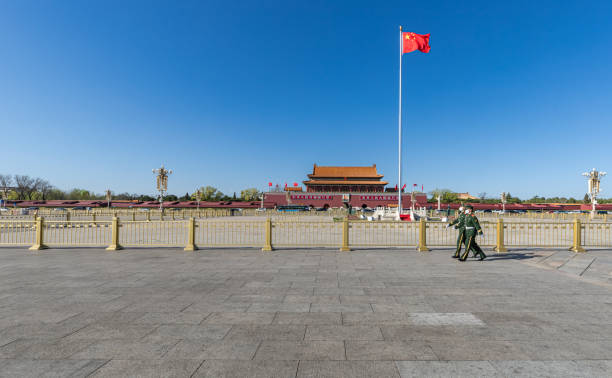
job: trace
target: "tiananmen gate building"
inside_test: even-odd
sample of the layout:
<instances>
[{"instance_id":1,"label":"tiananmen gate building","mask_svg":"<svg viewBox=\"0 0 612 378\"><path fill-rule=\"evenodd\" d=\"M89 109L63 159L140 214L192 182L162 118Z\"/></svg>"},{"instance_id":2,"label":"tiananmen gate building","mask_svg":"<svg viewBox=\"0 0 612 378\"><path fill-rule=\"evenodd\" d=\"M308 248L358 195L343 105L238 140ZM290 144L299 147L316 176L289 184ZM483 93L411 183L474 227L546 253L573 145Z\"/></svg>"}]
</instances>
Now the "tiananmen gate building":
<instances>
[{"instance_id":1,"label":"tiananmen gate building","mask_svg":"<svg viewBox=\"0 0 612 378\"><path fill-rule=\"evenodd\" d=\"M309 180L303 181L307 192L344 193L361 192L359 193L380 192L384 192L384 187L389 183L382 180L383 176L377 172L376 165L361 167L363 166L318 166L314 164L312 173L307 175Z\"/></svg>"}]
</instances>

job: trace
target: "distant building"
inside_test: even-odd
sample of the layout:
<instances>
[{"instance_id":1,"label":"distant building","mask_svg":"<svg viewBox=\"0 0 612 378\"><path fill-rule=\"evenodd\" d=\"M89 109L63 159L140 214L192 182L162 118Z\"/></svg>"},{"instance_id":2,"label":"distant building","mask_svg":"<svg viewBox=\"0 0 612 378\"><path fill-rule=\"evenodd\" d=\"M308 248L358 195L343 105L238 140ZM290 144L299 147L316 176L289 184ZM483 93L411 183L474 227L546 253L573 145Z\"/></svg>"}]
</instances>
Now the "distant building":
<instances>
[{"instance_id":1,"label":"distant building","mask_svg":"<svg viewBox=\"0 0 612 378\"><path fill-rule=\"evenodd\" d=\"M300 186L298 186L290 187L288 186L284 188L284 191L291 192L302 192L303 190L304 189Z\"/></svg>"},{"instance_id":2,"label":"distant building","mask_svg":"<svg viewBox=\"0 0 612 378\"><path fill-rule=\"evenodd\" d=\"M476 200L479 198L474 196L473 196L468 193L470 192L466 192L464 193L456 193L459 200Z\"/></svg>"},{"instance_id":3,"label":"distant building","mask_svg":"<svg viewBox=\"0 0 612 378\"><path fill-rule=\"evenodd\" d=\"M315 192L336 193L341 192L345 193L358 192L362 193L375 192L383 192L388 182L382 181L383 175L378 174L375 163L371 166L318 166L314 164L312 173L307 175L309 179L303 182L307 189L306 192Z\"/></svg>"}]
</instances>

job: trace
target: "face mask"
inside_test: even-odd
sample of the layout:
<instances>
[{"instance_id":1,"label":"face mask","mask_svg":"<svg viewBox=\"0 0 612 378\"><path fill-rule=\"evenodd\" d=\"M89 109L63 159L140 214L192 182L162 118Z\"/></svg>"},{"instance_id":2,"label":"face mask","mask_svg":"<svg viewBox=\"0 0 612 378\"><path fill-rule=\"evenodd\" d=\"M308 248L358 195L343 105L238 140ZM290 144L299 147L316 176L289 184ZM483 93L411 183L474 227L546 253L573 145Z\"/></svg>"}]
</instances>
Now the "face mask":
<instances>
[{"instance_id":1,"label":"face mask","mask_svg":"<svg viewBox=\"0 0 612 378\"><path fill-rule=\"evenodd\" d=\"M469 210L468 208L465 212L467 213L465 214L470 214L471 212L470 208Z\"/></svg>"},{"instance_id":2,"label":"face mask","mask_svg":"<svg viewBox=\"0 0 612 378\"><path fill-rule=\"evenodd\" d=\"M459 211L464 211L464 209L465 208L461 207L460 206Z\"/></svg>"}]
</instances>

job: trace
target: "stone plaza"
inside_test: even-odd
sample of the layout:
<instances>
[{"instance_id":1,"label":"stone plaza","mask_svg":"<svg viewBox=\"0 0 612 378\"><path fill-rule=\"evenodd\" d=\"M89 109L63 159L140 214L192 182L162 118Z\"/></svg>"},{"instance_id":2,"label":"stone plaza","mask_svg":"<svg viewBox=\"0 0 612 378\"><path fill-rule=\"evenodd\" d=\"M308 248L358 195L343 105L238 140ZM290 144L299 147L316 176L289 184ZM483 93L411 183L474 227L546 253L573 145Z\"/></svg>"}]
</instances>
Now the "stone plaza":
<instances>
[{"instance_id":1,"label":"stone plaza","mask_svg":"<svg viewBox=\"0 0 612 378\"><path fill-rule=\"evenodd\" d=\"M553 249L516 249L497 254L485 248L489 258L481 262L471 258L463 264L451 258L450 248L418 253L413 249L366 249L343 252L321 249L304 249L263 252L255 248L201 250L189 253L177 248L136 248L113 252L87 248L55 249L33 252L23 248L1 248L0 253L0 377L112 376L167 377L294 377L549 376L610 377L612 368L612 251L600 249L581 254Z\"/></svg>"}]
</instances>

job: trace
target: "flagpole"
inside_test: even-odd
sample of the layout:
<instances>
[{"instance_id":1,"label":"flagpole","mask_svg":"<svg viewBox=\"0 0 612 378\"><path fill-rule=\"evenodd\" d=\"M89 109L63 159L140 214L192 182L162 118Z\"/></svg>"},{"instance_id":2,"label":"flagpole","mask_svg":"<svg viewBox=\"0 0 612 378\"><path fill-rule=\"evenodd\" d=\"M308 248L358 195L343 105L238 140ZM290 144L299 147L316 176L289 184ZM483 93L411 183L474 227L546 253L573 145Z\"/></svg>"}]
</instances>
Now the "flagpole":
<instances>
[{"instance_id":1,"label":"flagpole","mask_svg":"<svg viewBox=\"0 0 612 378\"><path fill-rule=\"evenodd\" d=\"M402 161L401 156L402 158L401 150L402 152L402 46L403 41L402 38L402 28L400 25L399 29L400 33L400 37L399 42L400 42L399 57L399 100L398 123L398 219L402 219L400 217L402 209L401 192L402 181L401 180L402 164L401 166Z\"/></svg>"}]
</instances>

